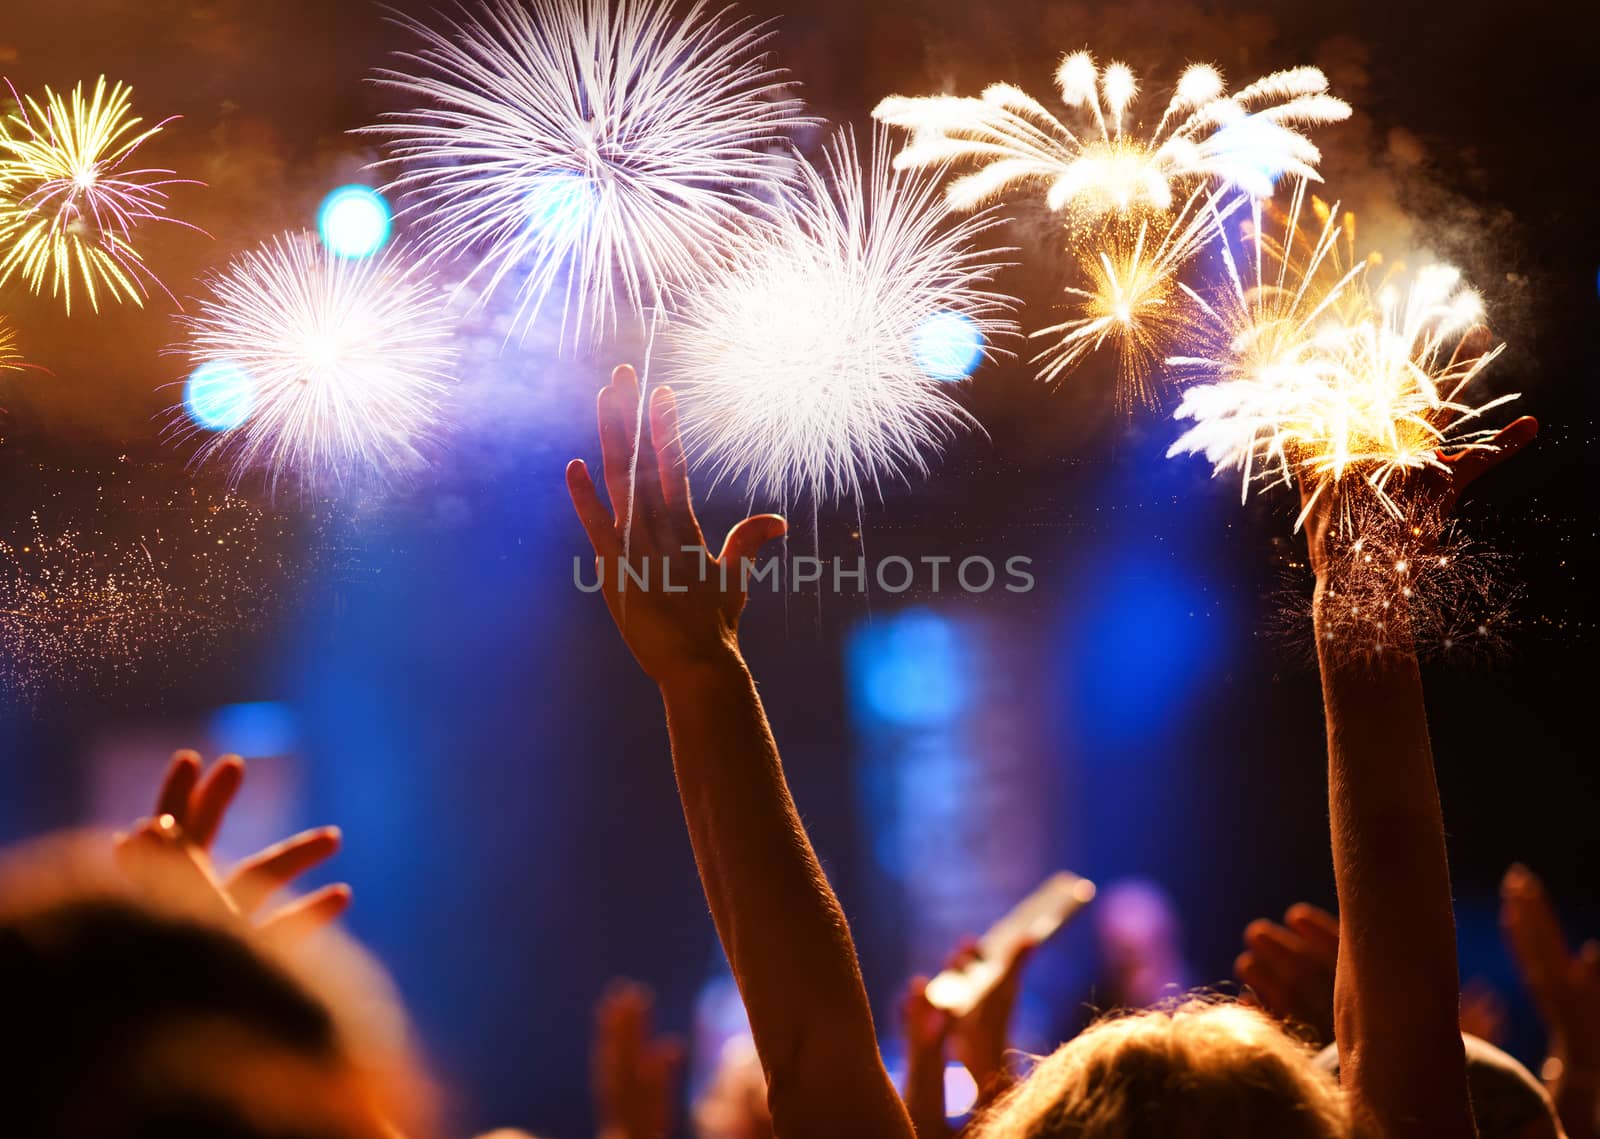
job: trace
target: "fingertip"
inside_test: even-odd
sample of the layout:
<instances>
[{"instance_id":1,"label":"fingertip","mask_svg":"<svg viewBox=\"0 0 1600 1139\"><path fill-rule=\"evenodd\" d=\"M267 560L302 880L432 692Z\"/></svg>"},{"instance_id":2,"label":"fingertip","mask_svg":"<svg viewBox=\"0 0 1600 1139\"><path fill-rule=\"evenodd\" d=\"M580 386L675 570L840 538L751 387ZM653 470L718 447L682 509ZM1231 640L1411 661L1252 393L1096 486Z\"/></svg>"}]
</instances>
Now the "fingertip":
<instances>
[{"instance_id":1,"label":"fingertip","mask_svg":"<svg viewBox=\"0 0 1600 1139\"><path fill-rule=\"evenodd\" d=\"M623 388L637 386L637 373L632 365L624 363L616 366L613 370L611 378L612 384Z\"/></svg>"},{"instance_id":2,"label":"fingertip","mask_svg":"<svg viewBox=\"0 0 1600 1139\"><path fill-rule=\"evenodd\" d=\"M1244 938L1247 943L1253 944L1262 940L1269 936L1273 923L1264 918L1259 918L1249 923L1244 932Z\"/></svg>"},{"instance_id":3,"label":"fingertip","mask_svg":"<svg viewBox=\"0 0 1600 1139\"><path fill-rule=\"evenodd\" d=\"M211 776L212 785L224 787L229 795L235 793L244 780L246 772L246 763L239 755L229 754L220 758L214 767Z\"/></svg>"}]
</instances>

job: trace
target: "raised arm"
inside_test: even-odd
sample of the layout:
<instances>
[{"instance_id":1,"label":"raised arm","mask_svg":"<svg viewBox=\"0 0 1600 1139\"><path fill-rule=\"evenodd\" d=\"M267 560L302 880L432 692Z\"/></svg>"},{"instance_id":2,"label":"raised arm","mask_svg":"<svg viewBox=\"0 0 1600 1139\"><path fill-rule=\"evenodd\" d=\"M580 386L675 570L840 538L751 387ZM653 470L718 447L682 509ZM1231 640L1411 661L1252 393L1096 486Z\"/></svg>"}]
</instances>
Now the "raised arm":
<instances>
[{"instance_id":1,"label":"raised arm","mask_svg":"<svg viewBox=\"0 0 1600 1139\"><path fill-rule=\"evenodd\" d=\"M1452 1139L1474 1136L1459 1023L1459 990L1452 902L1441 813L1417 660L1409 646L1398 645L1369 660L1342 656L1328 633L1323 603L1328 583L1323 549L1332 513L1326 506L1307 521L1312 560L1318 574L1316 620L1328 741L1331 838L1341 924L1335 983L1334 1024L1344 1083L1366 1132L1384 1138ZM1526 418L1502 431L1497 454L1476 453L1455 463L1452 476L1428 491L1447 509L1471 479L1530 440L1537 426Z\"/></svg>"},{"instance_id":2,"label":"raised arm","mask_svg":"<svg viewBox=\"0 0 1600 1139\"><path fill-rule=\"evenodd\" d=\"M614 510L604 508L584 464L575 460L567 469L569 491L595 551L608 605L625 641L663 696L679 792L696 860L712 915L742 994L767 1078L775 1132L783 1139L911 1136L911 1126L882 1062L849 928L796 811L753 679L738 650L737 625L745 600L741 568L764 543L785 533L781 517L751 517L732 529L719 557L710 556L693 510L672 395L666 388L655 391L630 493L639 392L633 369L622 367L599 397L599 421L606 485ZM625 543L632 576L621 575Z\"/></svg>"}]
</instances>

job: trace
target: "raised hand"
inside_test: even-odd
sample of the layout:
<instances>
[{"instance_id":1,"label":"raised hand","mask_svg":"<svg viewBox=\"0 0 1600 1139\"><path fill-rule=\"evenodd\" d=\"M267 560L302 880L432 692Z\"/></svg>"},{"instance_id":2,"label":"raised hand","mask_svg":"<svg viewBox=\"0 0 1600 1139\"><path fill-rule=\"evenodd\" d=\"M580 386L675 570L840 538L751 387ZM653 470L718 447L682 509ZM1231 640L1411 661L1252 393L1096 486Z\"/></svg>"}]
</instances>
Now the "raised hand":
<instances>
[{"instance_id":1,"label":"raised hand","mask_svg":"<svg viewBox=\"0 0 1600 1139\"><path fill-rule=\"evenodd\" d=\"M794 805L758 692L738 649L736 628L745 602L744 567L763 543L786 532L784 520L771 514L746 519L733 529L718 556L708 553L693 508L672 393L660 388L652 397L647 433L634 454L640 390L632 368L622 367L598 399L605 481L613 509L604 508L586 467L576 460L566 469L569 491L596 555L608 607L631 652L661 689L681 803L707 901L745 1003L764 1072L774 1131L788 1139L833 1139L843 1118L857 1134L904 1139L913 1133L905 1108L884 1067L849 927Z\"/></svg>"},{"instance_id":2,"label":"raised hand","mask_svg":"<svg viewBox=\"0 0 1600 1139\"><path fill-rule=\"evenodd\" d=\"M1575 953L1570 949L1555 909L1537 876L1519 864L1508 871L1502 883L1501 923L1522 979L1532 997L1547 1034L1547 1058L1541 1071L1570 1139L1591 1139L1597 1134L1596 1111L1600 1104L1600 942L1589 940Z\"/></svg>"},{"instance_id":3,"label":"raised hand","mask_svg":"<svg viewBox=\"0 0 1600 1139\"><path fill-rule=\"evenodd\" d=\"M746 600L744 565L767 542L786 533L786 522L776 514L747 517L730 531L718 555L711 555L694 512L672 390L660 387L652 393L643 439L636 439L640 394L634 369L622 365L598 398L598 412L605 484L612 508L604 507L584 462L574 459L565 472L570 495L595 552L608 606L632 652L646 672L660 684L700 665L719 662L737 647L737 624Z\"/></svg>"},{"instance_id":4,"label":"raised hand","mask_svg":"<svg viewBox=\"0 0 1600 1139\"><path fill-rule=\"evenodd\" d=\"M1532 416L1523 416L1499 430L1487 447L1438 452L1436 456L1445 469L1430 467L1411 473L1397 493L1432 515L1442 519L1453 513L1459 501L1474 482L1525 448L1537 436L1538 424ZM1339 515L1338 488L1326 487L1316 494L1303 480L1300 485L1303 510L1302 517L1312 567L1320 578L1323 574L1328 531ZM1478 325L1461 339L1452 358L1452 368L1464 366L1489 350L1493 341L1487 328Z\"/></svg>"},{"instance_id":5,"label":"raised hand","mask_svg":"<svg viewBox=\"0 0 1600 1139\"><path fill-rule=\"evenodd\" d=\"M348 907L352 896L348 884L327 885L265 916L256 917L272 895L337 852L342 837L337 828L327 827L304 831L241 861L227 876L217 873L210 852L227 812L244 781L246 766L238 756L223 756L207 770L195 751L178 751L171 759L157 796L154 816L138 823L132 831L118 839L120 861L137 877L162 854L178 854L195 869L179 871L197 885L205 884L222 908L253 922L263 935L292 942L336 920Z\"/></svg>"},{"instance_id":6,"label":"raised hand","mask_svg":"<svg viewBox=\"0 0 1600 1139\"><path fill-rule=\"evenodd\" d=\"M1334 983L1339 941L1338 918L1319 908L1302 902L1288 908L1282 925L1263 918L1252 922L1244 932L1245 950L1235 960L1235 973L1240 982L1251 989L1264 1008L1274 1016L1308 1030L1318 1045L1333 1041Z\"/></svg>"},{"instance_id":7,"label":"raised hand","mask_svg":"<svg viewBox=\"0 0 1600 1139\"><path fill-rule=\"evenodd\" d=\"M654 999L648 988L629 982L618 982L609 987L597 1005L592 1056L593 1091L600 1127L600 1139L664 1139L672 1130L684 1051L681 1041L656 1036L653 1025Z\"/></svg>"},{"instance_id":8,"label":"raised hand","mask_svg":"<svg viewBox=\"0 0 1600 1139\"><path fill-rule=\"evenodd\" d=\"M979 1090L980 1103L986 1103L1005 1090L1010 1081L1006 1055L1010 1048L1010 1025L1019 993L1022 975L1037 946L1024 943L1007 964L999 980L967 1014L954 1022L950 1031L951 1052L970 1072ZM974 940L962 944L947 964L947 968L963 968L982 956Z\"/></svg>"}]
</instances>

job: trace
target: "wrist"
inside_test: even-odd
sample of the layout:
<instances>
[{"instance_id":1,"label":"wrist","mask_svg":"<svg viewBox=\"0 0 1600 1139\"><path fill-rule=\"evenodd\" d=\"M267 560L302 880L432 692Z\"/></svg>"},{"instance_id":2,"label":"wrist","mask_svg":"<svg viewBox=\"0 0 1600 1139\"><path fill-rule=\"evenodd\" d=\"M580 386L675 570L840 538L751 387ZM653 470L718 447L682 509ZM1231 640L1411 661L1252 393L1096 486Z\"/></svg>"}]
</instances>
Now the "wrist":
<instances>
[{"instance_id":1,"label":"wrist","mask_svg":"<svg viewBox=\"0 0 1600 1139\"><path fill-rule=\"evenodd\" d=\"M736 642L730 639L710 651L677 661L655 678L664 700L669 701L694 696L708 691L725 689L728 685L750 683L750 675Z\"/></svg>"}]
</instances>

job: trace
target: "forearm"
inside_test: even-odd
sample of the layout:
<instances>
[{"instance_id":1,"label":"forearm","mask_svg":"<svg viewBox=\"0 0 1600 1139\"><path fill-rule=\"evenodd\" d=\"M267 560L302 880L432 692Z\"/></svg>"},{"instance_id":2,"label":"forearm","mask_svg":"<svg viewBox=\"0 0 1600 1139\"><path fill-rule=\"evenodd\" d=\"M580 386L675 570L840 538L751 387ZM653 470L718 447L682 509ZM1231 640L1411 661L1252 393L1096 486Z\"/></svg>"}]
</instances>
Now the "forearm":
<instances>
[{"instance_id":1,"label":"forearm","mask_svg":"<svg viewBox=\"0 0 1600 1139\"><path fill-rule=\"evenodd\" d=\"M753 680L735 653L662 686L680 795L695 855L712 914L749 1013L753 1035L769 1079L774 1116L784 1139L798 1139L803 1131L823 1134L811 1126L810 1111L831 1120L835 1131L842 1117L862 1123L862 1134L908 1135L909 1123L879 1058L869 1005L845 917L810 844L792 800Z\"/></svg>"},{"instance_id":2,"label":"forearm","mask_svg":"<svg viewBox=\"0 0 1600 1139\"><path fill-rule=\"evenodd\" d=\"M1356 1094L1356 1106L1378 1135L1472 1136L1459 1023L1459 994L1454 925L1442 816L1427 729L1420 675L1414 654L1394 650L1373 661L1341 660L1322 637L1319 618L1319 644L1329 752L1330 824L1341 924L1335 1000L1336 1030L1345 1082Z\"/></svg>"},{"instance_id":3,"label":"forearm","mask_svg":"<svg viewBox=\"0 0 1600 1139\"><path fill-rule=\"evenodd\" d=\"M950 1133L946 1114L945 1091L945 1063L941 1050L921 1053L915 1050L908 1050L904 1099L917 1139L947 1139Z\"/></svg>"}]
</instances>

